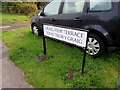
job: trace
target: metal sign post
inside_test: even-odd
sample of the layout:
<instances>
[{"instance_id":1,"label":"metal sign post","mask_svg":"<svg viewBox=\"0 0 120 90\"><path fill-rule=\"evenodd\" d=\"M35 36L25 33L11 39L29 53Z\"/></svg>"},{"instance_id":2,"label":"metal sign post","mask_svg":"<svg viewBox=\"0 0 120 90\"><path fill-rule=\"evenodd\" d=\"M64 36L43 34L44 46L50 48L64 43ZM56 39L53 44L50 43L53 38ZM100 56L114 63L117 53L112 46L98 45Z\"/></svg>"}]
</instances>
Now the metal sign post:
<instances>
[{"instance_id":1,"label":"metal sign post","mask_svg":"<svg viewBox=\"0 0 120 90\"><path fill-rule=\"evenodd\" d=\"M88 42L88 37L89 33L88 35L89 31L87 34L86 46L84 50L84 52L82 64L82 76L84 74L84 70L86 59L86 54Z\"/></svg>"},{"instance_id":2,"label":"metal sign post","mask_svg":"<svg viewBox=\"0 0 120 90\"><path fill-rule=\"evenodd\" d=\"M44 28L43 30L43 46L44 52L43 50L44 54L45 56L46 54L46 42L44 32ZM42 26L43 26L43 25L42 24Z\"/></svg>"},{"instance_id":3,"label":"metal sign post","mask_svg":"<svg viewBox=\"0 0 120 90\"><path fill-rule=\"evenodd\" d=\"M46 55L46 45L45 36L43 34L43 45L44 51L44 55Z\"/></svg>"},{"instance_id":4,"label":"metal sign post","mask_svg":"<svg viewBox=\"0 0 120 90\"><path fill-rule=\"evenodd\" d=\"M69 43L77 46L85 48L84 51L83 59L82 64L82 75L84 74L84 70L86 59L87 44L88 40L88 35L89 31L87 30L77 29L67 28L69 27L55 26L46 24L44 25L43 26L43 41L44 55L46 55L46 44L45 37L53 38L54 39Z\"/></svg>"}]
</instances>

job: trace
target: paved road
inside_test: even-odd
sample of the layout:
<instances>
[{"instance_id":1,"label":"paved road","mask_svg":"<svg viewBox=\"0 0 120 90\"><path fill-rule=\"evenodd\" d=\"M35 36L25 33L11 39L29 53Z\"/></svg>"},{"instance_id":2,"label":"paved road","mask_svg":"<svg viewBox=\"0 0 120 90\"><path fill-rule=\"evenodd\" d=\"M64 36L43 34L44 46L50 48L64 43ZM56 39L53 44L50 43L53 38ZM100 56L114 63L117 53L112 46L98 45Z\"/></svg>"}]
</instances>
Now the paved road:
<instances>
[{"instance_id":1,"label":"paved road","mask_svg":"<svg viewBox=\"0 0 120 90\"><path fill-rule=\"evenodd\" d=\"M22 70L18 68L10 61L8 57L9 49L3 44L1 40L0 41L0 56L1 54L0 59L0 70L1 68L0 73L0 83L3 83L1 84L0 85L0 89L3 88L32 88L32 86L27 83L24 79L24 74ZM29 24L17 24L15 25L3 26L1 31L6 30L11 30L17 28L23 28L28 27L31 25Z\"/></svg>"}]
</instances>

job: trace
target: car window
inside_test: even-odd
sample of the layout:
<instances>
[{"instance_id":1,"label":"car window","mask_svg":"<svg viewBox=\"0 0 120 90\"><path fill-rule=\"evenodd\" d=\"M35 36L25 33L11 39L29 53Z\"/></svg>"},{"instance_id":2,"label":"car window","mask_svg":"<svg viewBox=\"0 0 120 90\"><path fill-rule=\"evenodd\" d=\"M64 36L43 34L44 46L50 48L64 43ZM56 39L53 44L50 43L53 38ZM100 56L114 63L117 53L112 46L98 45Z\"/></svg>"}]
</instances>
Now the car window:
<instances>
[{"instance_id":1,"label":"car window","mask_svg":"<svg viewBox=\"0 0 120 90\"><path fill-rule=\"evenodd\" d=\"M58 14L59 10L59 5L60 7L61 0L54 0L50 2L44 9L44 14L47 15L51 15Z\"/></svg>"},{"instance_id":2,"label":"car window","mask_svg":"<svg viewBox=\"0 0 120 90\"><path fill-rule=\"evenodd\" d=\"M63 12L63 14L66 13L70 13L83 12L83 11L85 0L72 0L74 1L69 0L65 0L63 10L62 14Z\"/></svg>"},{"instance_id":3,"label":"car window","mask_svg":"<svg viewBox=\"0 0 120 90\"><path fill-rule=\"evenodd\" d=\"M111 0L90 0L90 11L102 11L109 10L113 7L112 6Z\"/></svg>"}]
</instances>

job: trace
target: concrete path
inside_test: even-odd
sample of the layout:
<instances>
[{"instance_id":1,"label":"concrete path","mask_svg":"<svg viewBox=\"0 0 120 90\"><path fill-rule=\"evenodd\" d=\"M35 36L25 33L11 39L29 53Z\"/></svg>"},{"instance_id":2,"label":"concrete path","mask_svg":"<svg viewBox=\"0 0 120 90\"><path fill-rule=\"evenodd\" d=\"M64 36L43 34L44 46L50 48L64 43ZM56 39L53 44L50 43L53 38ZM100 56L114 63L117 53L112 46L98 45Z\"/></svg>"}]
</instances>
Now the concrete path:
<instances>
[{"instance_id":1,"label":"concrete path","mask_svg":"<svg viewBox=\"0 0 120 90\"><path fill-rule=\"evenodd\" d=\"M30 27L30 23L23 23L19 24L7 25L0 26L0 32L6 30L13 30L17 28L25 28Z\"/></svg>"},{"instance_id":2,"label":"concrete path","mask_svg":"<svg viewBox=\"0 0 120 90\"><path fill-rule=\"evenodd\" d=\"M120 77L119 75L118 81L118 85L120 88Z\"/></svg>"},{"instance_id":3,"label":"concrete path","mask_svg":"<svg viewBox=\"0 0 120 90\"><path fill-rule=\"evenodd\" d=\"M2 86L2 43L0 41L0 90L1 90Z\"/></svg>"},{"instance_id":4,"label":"concrete path","mask_svg":"<svg viewBox=\"0 0 120 90\"><path fill-rule=\"evenodd\" d=\"M24 79L24 74L22 70L18 68L10 61L8 57L9 49L3 44L1 40L0 41L0 70L1 68L0 73L0 89L3 88L32 88L32 86L27 83ZM8 27L4 26L5 27L4 29L2 28L4 30L9 30L17 28L22 28L29 27L30 24L21 24L17 25L18 24L14 25L8 25L11 27L6 26Z\"/></svg>"}]
</instances>

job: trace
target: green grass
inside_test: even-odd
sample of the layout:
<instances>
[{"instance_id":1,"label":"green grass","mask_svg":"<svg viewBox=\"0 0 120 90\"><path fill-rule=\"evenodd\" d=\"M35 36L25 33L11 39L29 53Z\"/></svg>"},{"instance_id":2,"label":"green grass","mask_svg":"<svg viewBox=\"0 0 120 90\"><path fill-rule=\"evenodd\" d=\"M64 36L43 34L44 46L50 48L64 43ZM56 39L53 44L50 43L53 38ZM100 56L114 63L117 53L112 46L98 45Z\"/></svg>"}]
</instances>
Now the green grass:
<instances>
[{"instance_id":1,"label":"green grass","mask_svg":"<svg viewBox=\"0 0 120 90\"><path fill-rule=\"evenodd\" d=\"M14 24L23 23L30 22L30 18L28 18L28 17L24 15L10 14L2 13L2 18L0 18L0 22L1 20L3 25Z\"/></svg>"},{"instance_id":2,"label":"green grass","mask_svg":"<svg viewBox=\"0 0 120 90\"><path fill-rule=\"evenodd\" d=\"M50 39L46 39L47 45L47 57L48 57L45 61L41 61L39 57L44 55L43 54L43 48L42 37L40 37L33 35L29 28L24 28L26 29L19 29L12 31L4 31L2 34L2 39L6 45L10 48L9 58L13 61L13 63L23 70L25 73L25 77L26 81L30 83L32 85L37 88L117 88L118 78L118 60L120 60L120 51L115 52L113 53L109 53L104 56L100 58L95 59L87 55L86 62L84 78L76 76L81 74L81 69L83 52L78 48L59 42ZM74 73L73 74L73 80L70 80L69 77L68 72L74 71L75 70L80 70L80 72Z\"/></svg>"}]
</instances>

